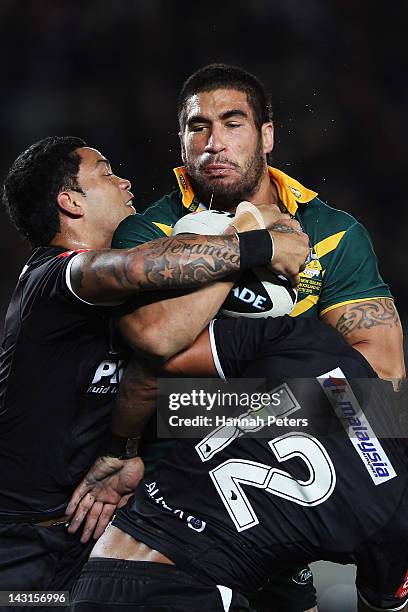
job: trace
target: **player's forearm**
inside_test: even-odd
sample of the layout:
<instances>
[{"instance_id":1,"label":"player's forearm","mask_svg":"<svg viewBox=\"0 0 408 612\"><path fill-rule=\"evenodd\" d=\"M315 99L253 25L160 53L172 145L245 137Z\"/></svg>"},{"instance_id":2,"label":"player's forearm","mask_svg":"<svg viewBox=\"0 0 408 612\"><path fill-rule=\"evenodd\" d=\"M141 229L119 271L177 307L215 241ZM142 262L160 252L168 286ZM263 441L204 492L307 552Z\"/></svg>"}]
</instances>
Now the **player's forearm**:
<instances>
[{"instance_id":1,"label":"player's forearm","mask_svg":"<svg viewBox=\"0 0 408 612\"><path fill-rule=\"evenodd\" d=\"M134 355L126 368L120 384L119 392L116 400L112 418L111 430L114 435L123 438L137 437L142 434L150 418L156 409L157 391L157 377L161 374L176 376L217 376L216 370L212 356L208 329L205 329L191 346L177 355L166 363L161 359L144 358L140 356Z\"/></svg>"},{"instance_id":2,"label":"player's forearm","mask_svg":"<svg viewBox=\"0 0 408 612\"><path fill-rule=\"evenodd\" d=\"M101 299L105 302L129 296L137 292L179 288L191 288L223 278L246 267L254 266L253 261L244 261L243 250L248 254L248 244L252 244L250 235L242 233L239 240L236 235L220 236L187 236L161 239L127 250L109 250L84 252L74 258L71 270L71 281L74 291L83 299L96 302ZM264 248L259 258L268 262L272 256L272 245L270 249ZM267 247L270 238L263 229L263 246Z\"/></svg>"},{"instance_id":3,"label":"player's forearm","mask_svg":"<svg viewBox=\"0 0 408 612\"><path fill-rule=\"evenodd\" d=\"M180 297L172 298L142 307L132 313L121 318L119 322L119 328L127 343L134 349L141 350L149 354L162 357L166 360L170 358L192 344L200 333L219 310L233 285L232 282L225 281L212 284Z\"/></svg>"},{"instance_id":4,"label":"player's forearm","mask_svg":"<svg viewBox=\"0 0 408 612\"><path fill-rule=\"evenodd\" d=\"M257 230L236 235L208 236L199 236L195 235L161 239L127 250L116 250L90 251L79 254L72 260L71 273L71 283L73 290L80 298L93 303L115 301L143 291L153 291L167 289L192 288L224 278L235 272L260 266L271 264L274 271L290 278L297 276L300 270L304 269L304 264L309 252L309 243L307 235L285 226L285 230L279 229L275 231Z\"/></svg>"},{"instance_id":5,"label":"player's forearm","mask_svg":"<svg viewBox=\"0 0 408 612\"><path fill-rule=\"evenodd\" d=\"M204 377L217 377L217 372L212 353L209 333L209 329L205 328L193 344L170 359L163 365L162 372L169 376Z\"/></svg>"},{"instance_id":6,"label":"player's forearm","mask_svg":"<svg viewBox=\"0 0 408 612\"><path fill-rule=\"evenodd\" d=\"M121 381L119 390L112 416L111 430L114 435L125 438L141 436L150 418L156 409L157 387L156 369L160 366L159 360L155 363L145 361L135 356L129 361Z\"/></svg>"}]
</instances>

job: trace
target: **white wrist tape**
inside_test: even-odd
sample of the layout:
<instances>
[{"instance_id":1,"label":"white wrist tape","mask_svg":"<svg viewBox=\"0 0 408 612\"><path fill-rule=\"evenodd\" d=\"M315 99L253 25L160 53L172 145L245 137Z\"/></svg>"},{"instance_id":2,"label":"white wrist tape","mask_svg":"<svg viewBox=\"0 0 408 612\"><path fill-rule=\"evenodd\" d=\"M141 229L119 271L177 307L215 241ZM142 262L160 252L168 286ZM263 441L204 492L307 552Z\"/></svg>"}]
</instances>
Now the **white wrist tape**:
<instances>
[{"instance_id":1,"label":"white wrist tape","mask_svg":"<svg viewBox=\"0 0 408 612\"><path fill-rule=\"evenodd\" d=\"M252 215L255 219L259 225L259 229L267 229L262 214L255 205L247 201L242 201L238 206L235 213L235 218L239 215L244 213L248 213Z\"/></svg>"}]
</instances>

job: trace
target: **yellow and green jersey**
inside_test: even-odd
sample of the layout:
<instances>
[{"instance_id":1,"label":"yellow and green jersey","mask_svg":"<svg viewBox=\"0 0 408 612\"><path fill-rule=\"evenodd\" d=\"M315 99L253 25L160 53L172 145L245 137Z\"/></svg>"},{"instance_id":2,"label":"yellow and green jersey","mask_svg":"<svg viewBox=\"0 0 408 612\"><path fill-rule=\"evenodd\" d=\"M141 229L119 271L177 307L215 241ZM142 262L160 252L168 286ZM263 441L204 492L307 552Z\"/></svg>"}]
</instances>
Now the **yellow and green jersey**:
<instances>
[{"instance_id":1,"label":"yellow and green jersey","mask_svg":"<svg viewBox=\"0 0 408 612\"><path fill-rule=\"evenodd\" d=\"M312 258L301 276L301 281L298 290L298 301L290 316L319 316L344 304L391 296L390 290L379 274L377 261L368 232L358 221L346 212L332 208L320 200L315 192L304 187L297 181L279 170L269 167L271 179L277 187L280 199L287 209L300 223L304 232L308 234L312 250ZM130 248L158 238L171 235L174 224L187 213L205 208L198 200L191 187L185 167L174 169L180 189L161 198L143 213L127 217L118 227L114 235L112 244L113 248Z\"/></svg>"},{"instance_id":2,"label":"yellow and green jersey","mask_svg":"<svg viewBox=\"0 0 408 612\"><path fill-rule=\"evenodd\" d=\"M369 235L363 226L347 213L333 208L322 202L315 193L277 169L269 168L270 175L278 190L280 199L287 209L300 223L304 232L308 234L312 248L312 258L301 276L297 302L291 316L319 316L343 304L391 296L388 286L383 281L378 270L377 261ZM114 235L112 244L113 248L130 248L158 238L171 235L174 224L187 213L206 208L198 200L191 187L185 168L174 169L180 189L163 197L143 213L127 217L118 227ZM154 433L155 427L153 423L146 437L142 454L145 465L145 474L149 474L158 460L164 457L173 445L175 441L155 439Z\"/></svg>"}]
</instances>

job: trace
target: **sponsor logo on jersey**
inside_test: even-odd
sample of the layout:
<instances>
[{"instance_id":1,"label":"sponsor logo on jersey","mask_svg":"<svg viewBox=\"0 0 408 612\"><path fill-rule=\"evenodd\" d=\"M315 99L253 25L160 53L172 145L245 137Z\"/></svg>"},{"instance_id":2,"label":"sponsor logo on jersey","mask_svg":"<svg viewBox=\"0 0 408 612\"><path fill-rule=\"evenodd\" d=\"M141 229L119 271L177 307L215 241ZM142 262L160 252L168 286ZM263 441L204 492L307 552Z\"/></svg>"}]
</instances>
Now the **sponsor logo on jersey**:
<instances>
[{"instance_id":1,"label":"sponsor logo on jersey","mask_svg":"<svg viewBox=\"0 0 408 612\"><path fill-rule=\"evenodd\" d=\"M124 369L124 360L120 359L115 360L104 360L98 365L96 369L90 385L87 389L85 393L106 394L113 394L117 393L119 383L122 377Z\"/></svg>"},{"instance_id":2,"label":"sponsor logo on jersey","mask_svg":"<svg viewBox=\"0 0 408 612\"><path fill-rule=\"evenodd\" d=\"M197 532L202 532L206 527L206 522L195 516L189 514L183 510L174 508L168 505L161 494L156 482L154 481L144 484L145 489L151 500L167 511L175 515L181 520L185 521L189 528Z\"/></svg>"},{"instance_id":3,"label":"sponsor logo on jersey","mask_svg":"<svg viewBox=\"0 0 408 612\"><path fill-rule=\"evenodd\" d=\"M301 200L302 196L301 192L297 189L290 185L288 185L288 186L291 191L295 196L298 199L296 200Z\"/></svg>"},{"instance_id":4,"label":"sponsor logo on jersey","mask_svg":"<svg viewBox=\"0 0 408 612\"><path fill-rule=\"evenodd\" d=\"M379 485L395 477L396 473L390 461L370 425L341 369L337 368L329 372L321 375L317 379L351 441L354 447L375 485Z\"/></svg>"},{"instance_id":5,"label":"sponsor logo on jersey","mask_svg":"<svg viewBox=\"0 0 408 612\"><path fill-rule=\"evenodd\" d=\"M187 191L187 184L185 179L183 173L180 172L178 175L181 185L184 191Z\"/></svg>"},{"instance_id":6,"label":"sponsor logo on jersey","mask_svg":"<svg viewBox=\"0 0 408 612\"><path fill-rule=\"evenodd\" d=\"M190 212L193 212L198 211L199 207L202 206L202 205L199 200L195 197L194 197L191 203L188 208L189 213Z\"/></svg>"},{"instance_id":7,"label":"sponsor logo on jersey","mask_svg":"<svg viewBox=\"0 0 408 612\"><path fill-rule=\"evenodd\" d=\"M398 589L395 594L395 597L400 599L405 598L408 594L408 570L407 570L404 577L403 581L401 585Z\"/></svg>"},{"instance_id":8,"label":"sponsor logo on jersey","mask_svg":"<svg viewBox=\"0 0 408 612\"><path fill-rule=\"evenodd\" d=\"M322 266L316 254L312 251L310 258L306 265L306 267L300 275L300 282L297 288L299 293L304 297L308 295L319 295L321 290L323 280L322 279Z\"/></svg>"},{"instance_id":9,"label":"sponsor logo on jersey","mask_svg":"<svg viewBox=\"0 0 408 612\"><path fill-rule=\"evenodd\" d=\"M312 572L309 568L305 568L291 577L292 581L299 585L307 585L312 579Z\"/></svg>"}]
</instances>

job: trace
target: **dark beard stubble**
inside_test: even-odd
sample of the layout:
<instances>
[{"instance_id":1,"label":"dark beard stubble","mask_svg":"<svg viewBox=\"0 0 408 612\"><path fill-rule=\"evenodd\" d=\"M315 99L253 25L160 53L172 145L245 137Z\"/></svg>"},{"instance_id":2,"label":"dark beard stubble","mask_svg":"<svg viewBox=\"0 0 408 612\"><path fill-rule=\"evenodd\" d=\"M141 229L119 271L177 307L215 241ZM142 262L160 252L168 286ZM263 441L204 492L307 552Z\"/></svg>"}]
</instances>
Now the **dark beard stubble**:
<instances>
[{"instance_id":1,"label":"dark beard stubble","mask_svg":"<svg viewBox=\"0 0 408 612\"><path fill-rule=\"evenodd\" d=\"M224 184L222 180L217 180L216 178L208 179L203 176L200 169L188 164L186 166L190 181L194 191L200 201L209 206L211 201L211 208L218 210L229 210L236 207L241 201L250 199L257 189L260 183L265 167L265 159L262 149L262 139L259 137L256 149L252 157L248 162L241 176L234 183ZM212 159L210 163L215 163Z\"/></svg>"}]
</instances>

